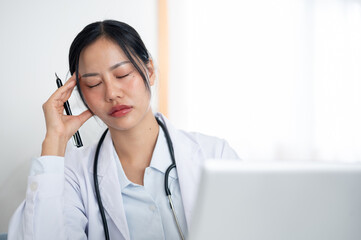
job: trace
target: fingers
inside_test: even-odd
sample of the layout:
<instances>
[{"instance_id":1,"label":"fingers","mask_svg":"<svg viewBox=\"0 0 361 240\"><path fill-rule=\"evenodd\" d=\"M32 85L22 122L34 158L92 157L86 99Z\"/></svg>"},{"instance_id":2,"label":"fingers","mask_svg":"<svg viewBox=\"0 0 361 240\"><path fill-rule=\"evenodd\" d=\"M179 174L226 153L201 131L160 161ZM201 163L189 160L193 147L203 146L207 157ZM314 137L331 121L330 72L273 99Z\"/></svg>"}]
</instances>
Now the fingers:
<instances>
[{"instance_id":1,"label":"fingers","mask_svg":"<svg viewBox=\"0 0 361 240\"><path fill-rule=\"evenodd\" d=\"M58 100L63 100L65 102L70 96L73 90L76 85L76 84L75 80L71 79L71 81L66 82L65 85L58 89L55 93L54 98Z\"/></svg>"},{"instance_id":2,"label":"fingers","mask_svg":"<svg viewBox=\"0 0 361 240\"><path fill-rule=\"evenodd\" d=\"M87 110L85 111L79 115L78 116L79 121L80 120L82 126L91 116L92 118L93 114L89 111L91 110Z\"/></svg>"},{"instance_id":3,"label":"fingers","mask_svg":"<svg viewBox=\"0 0 361 240\"><path fill-rule=\"evenodd\" d=\"M69 99L74 88L76 84L76 81L74 73L71 78L61 87L56 90L43 105L43 109L45 116L46 114L46 119L56 119L57 114L58 115L63 115L64 108L63 107L64 103Z\"/></svg>"},{"instance_id":4,"label":"fingers","mask_svg":"<svg viewBox=\"0 0 361 240\"><path fill-rule=\"evenodd\" d=\"M76 80L75 75L74 73L71 77L66 83L67 84L69 83L70 85L68 89L62 94L61 99L65 101L64 102L69 99L75 86L76 86ZM80 76L79 77L80 79Z\"/></svg>"},{"instance_id":5,"label":"fingers","mask_svg":"<svg viewBox=\"0 0 361 240\"><path fill-rule=\"evenodd\" d=\"M63 117L63 122L65 126L65 128L69 130L69 136L73 135L89 118L93 115L90 111L91 110L87 110L76 116L72 115L71 116L65 115Z\"/></svg>"},{"instance_id":6,"label":"fingers","mask_svg":"<svg viewBox=\"0 0 361 240\"><path fill-rule=\"evenodd\" d=\"M71 78L61 87L56 90L51 96L49 99L58 100L65 102L66 101L70 98L72 92L76 84L75 74L73 74Z\"/></svg>"}]
</instances>

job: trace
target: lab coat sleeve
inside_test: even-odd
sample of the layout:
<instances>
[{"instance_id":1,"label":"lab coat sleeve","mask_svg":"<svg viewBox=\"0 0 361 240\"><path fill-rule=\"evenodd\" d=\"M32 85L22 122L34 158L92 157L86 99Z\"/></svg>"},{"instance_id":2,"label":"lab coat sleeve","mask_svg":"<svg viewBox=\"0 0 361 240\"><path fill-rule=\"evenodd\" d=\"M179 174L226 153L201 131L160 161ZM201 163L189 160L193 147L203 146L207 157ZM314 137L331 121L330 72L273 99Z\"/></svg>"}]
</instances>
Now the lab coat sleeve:
<instances>
[{"instance_id":1,"label":"lab coat sleeve","mask_svg":"<svg viewBox=\"0 0 361 240\"><path fill-rule=\"evenodd\" d=\"M85 212L84 203L80 194L80 188L76 176L77 176L70 168L65 168L65 188L64 190L65 206L64 210L65 218L66 233L69 239L87 239L87 234L88 219Z\"/></svg>"},{"instance_id":2,"label":"lab coat sleeve","mask_svg":"<svg viewBox=\"0 0 361 240\"><path fill-rule=\"evenodd\" d=\"M64 158L53 156L44 156L33 161L27 185L26 195L25 199L15 212L9 224L8 237L9 240L32 239L55 239L63 240L66 239L87 239L83 229L82 233L75 237L69 235L72 231L67 225L68 211L64 204L64 185L65 181L64 170Z\"/></svg>"}]
</instances>

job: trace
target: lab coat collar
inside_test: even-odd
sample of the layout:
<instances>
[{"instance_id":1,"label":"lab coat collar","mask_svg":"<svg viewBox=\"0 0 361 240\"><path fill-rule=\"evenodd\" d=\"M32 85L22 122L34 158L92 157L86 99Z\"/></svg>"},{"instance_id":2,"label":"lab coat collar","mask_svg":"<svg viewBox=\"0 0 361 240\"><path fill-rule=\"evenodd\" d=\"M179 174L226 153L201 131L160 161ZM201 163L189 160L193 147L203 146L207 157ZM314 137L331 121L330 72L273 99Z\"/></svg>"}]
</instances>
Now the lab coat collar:
<instances>
[{"instance_id":1,"label":"lab coat collar","mask_svg":"<svg viewBox=\"0 0 361 240\"><path fill-rule=\"evenodd\" d=\"M153 171L158 171L164 175L167 169L172 163L167 142L163 130L160 126L159 133L157 138L156 143L152 156L149 168ZM122 192L128 186L132 184L132 183L127 177L122 166L115 150L114 145L113 146L113 154L117 168L119 176L118 176ZM175 170L170 172L169 177L176 179L178 178Z\"/></svg>"},{"instance_id":2,"label":"lab coat collar","mask_svg":"<svg viewBox=\"0 0 361 240\"><path fill-rule=\"evenodd\" d=\"M172 163L172 162L166 138L163 130L160 126L159 128L159 132L157 140L149 167L153 168L157 170L165 175L166 171L168 168ZM176 171L172 170L169 175L171 177L174 179L178 179Z\"/></svg>"},{"instance_id":3,"label":"lab coat collar","mask_svg":"<svg viewBox=\"0 0 361 240\"><path fill-rule=\"evenodd\" d=\"M170 135L173 145L175 157L177 173L179 181L182 198L188 230L191 224L191 215L197 195L201 168L205 158L198 144L190 138L183 131L177 130L161 113L156 113L155 116L165 123ZM113 181L118 178L117 176L117 171L113 152L114 148L111 137L109 131L105 138L100 151L98 166L98 178L100 191L104 208L107 213L113 221L125 239L129 239L129 232L124 209L122 203L123 203L119 181ZM93 168L91 165L90 172L93 173ZM122 207L118 207L120 203Z\"/></svg>"}]
</instances>

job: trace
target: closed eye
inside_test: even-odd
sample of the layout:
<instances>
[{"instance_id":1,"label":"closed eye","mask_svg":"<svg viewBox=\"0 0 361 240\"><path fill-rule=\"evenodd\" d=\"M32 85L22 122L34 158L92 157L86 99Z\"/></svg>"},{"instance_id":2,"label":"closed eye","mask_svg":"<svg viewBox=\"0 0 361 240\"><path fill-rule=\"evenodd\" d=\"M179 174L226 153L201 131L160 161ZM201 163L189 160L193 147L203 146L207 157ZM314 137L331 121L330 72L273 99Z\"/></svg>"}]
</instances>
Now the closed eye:
<instances>
[{"instance_id":1,"label":"closed eye","mask_svg":"<svg viewBox=\"0 0 361 240\"><path fill-rule=\"evenodd\" d=\"M101 82L100 82L97 84L88 86L89 88L93 88L101 84Z\"/></svg>"},{"instance_id":2,"label":"closed eye","mask_svg":"<svg viewBox=\"0 0 361 240\"><path fill-rule=\"evenodd\" d=\"M119 79L129 76L133 71L129 72L128 74L120 76L116 76L117 79Z\"/></svg>"}]
</instances>

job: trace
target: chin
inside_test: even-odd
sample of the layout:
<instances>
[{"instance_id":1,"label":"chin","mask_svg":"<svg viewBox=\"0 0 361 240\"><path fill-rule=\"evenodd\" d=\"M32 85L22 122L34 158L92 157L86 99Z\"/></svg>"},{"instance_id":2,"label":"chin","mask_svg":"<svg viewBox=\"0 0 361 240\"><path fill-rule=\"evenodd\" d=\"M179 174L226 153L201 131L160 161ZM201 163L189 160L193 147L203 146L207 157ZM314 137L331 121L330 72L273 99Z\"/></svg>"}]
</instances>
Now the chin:
<instances>
[{"instance_id":1,"label":"chin","mask_svg":"<svg viewBox=\"0 0 361 240\"><path fill-rule=\"evenodd\" d=\"M107 126L111 129L122 131L125 131L131 129L136 126L139 122L139 119L135 119L134 117L126 116L117 118L106 119L109 120L105 122Z\"/></svg>"}]
</instances>

